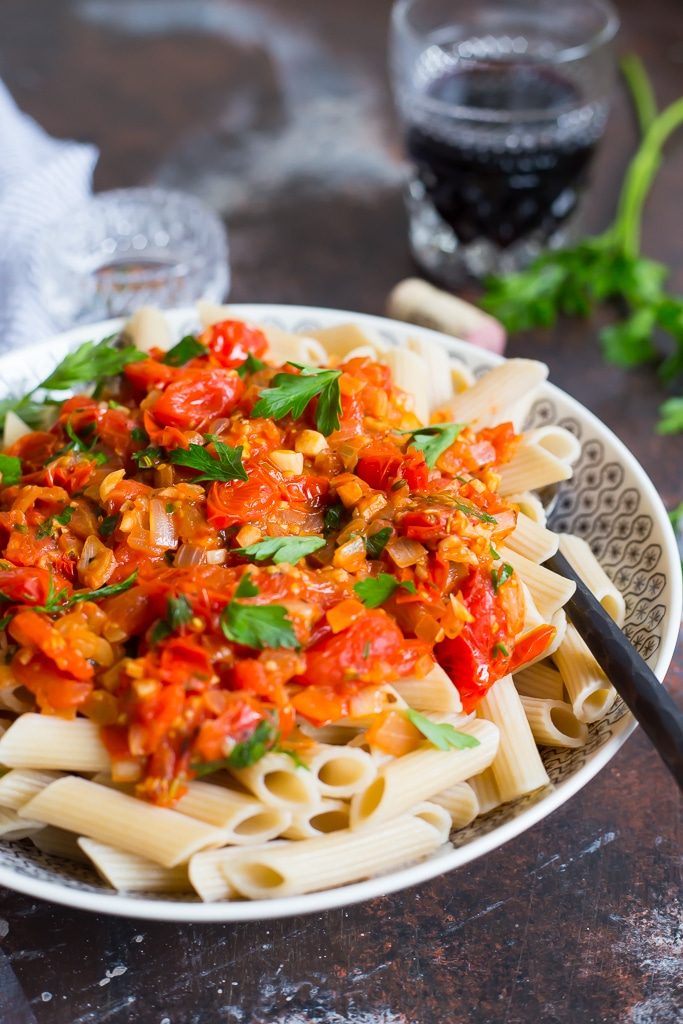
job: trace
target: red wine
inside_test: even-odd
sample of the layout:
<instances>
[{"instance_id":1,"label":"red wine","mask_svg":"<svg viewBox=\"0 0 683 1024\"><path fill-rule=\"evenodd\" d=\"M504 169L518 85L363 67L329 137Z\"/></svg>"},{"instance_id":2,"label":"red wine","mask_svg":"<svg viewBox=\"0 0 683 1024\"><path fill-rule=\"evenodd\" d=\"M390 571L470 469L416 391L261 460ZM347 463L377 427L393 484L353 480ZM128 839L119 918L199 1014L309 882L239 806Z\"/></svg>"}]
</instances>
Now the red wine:
<instances>
[{"instance_id":1,"label":"red wine","mask_svg":"<svg viewBox=\"0 0 683 1024\"><path fill-rule=\"evenodd\" d=\"M599 134L579 118L572 120L572 113L583 106L577 87L554 72L524 64L492 65L450 70L431 80L424 92L427 104L416 103L415 115L408 129L407 148L428 198L462 245L485 237L503 249L534 232L547 239L573 213L587 178L587 171ZM457 107L509 113L509 127L502 128L499 120L489 128L484 117L473 122L458 116ZM441 118L430 100L440 101L448 108ZM531 118L528 111L539 112Z\"/></svg>"}]
</instances>

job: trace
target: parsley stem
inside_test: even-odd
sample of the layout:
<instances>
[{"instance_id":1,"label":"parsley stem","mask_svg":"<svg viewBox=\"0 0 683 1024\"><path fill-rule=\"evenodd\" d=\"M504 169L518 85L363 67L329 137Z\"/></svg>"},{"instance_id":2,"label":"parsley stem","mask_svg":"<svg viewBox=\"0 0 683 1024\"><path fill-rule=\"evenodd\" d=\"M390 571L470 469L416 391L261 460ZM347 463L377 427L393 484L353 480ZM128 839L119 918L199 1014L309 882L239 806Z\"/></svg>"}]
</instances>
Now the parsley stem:
<instances>
[{"instance_id":1,"label":"parsley stem","mask_svg":"<svg viewBox=\"0 0 683 1024\"><path fill-rule=\"evenodd\" d=\"M657 116L657 105L653 89L641 59L635 54L627 54L620 60L620 71L630 91L638 122L640 134L644 136Z\"/></svg>"}]
</instances>

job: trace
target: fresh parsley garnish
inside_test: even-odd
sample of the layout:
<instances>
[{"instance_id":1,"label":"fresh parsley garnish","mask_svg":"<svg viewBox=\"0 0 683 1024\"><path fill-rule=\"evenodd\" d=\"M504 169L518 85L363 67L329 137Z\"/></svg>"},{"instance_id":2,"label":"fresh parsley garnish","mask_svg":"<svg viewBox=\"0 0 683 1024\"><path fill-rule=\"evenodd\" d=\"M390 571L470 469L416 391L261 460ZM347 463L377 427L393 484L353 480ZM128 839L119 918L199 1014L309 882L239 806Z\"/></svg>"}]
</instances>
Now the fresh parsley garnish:
<instances>
[{"instance_id":1,"label":"fresh parsley garnish","mask_svg":"<svg viewBox=\"0 0 683 1024\"><path fill-rule=\"evenodd\" d=\"M651 85L641 61L633 55L622 60L622 72L632 94L642 138L623 179L614 223L600 235L585 238L573 247L544 251L523 272L488 279L483 307L503 322L510 333L553 324L559 314L588 317L597 304L616 302L621 320L599 332L606 361L628 368L659 358L659 374L664 382L673 382L683 371L683 298L666 292L667 267L641 255L641 232L644 206L662 159L664 146L673 132L683 124L683 97L658 112ZM657 431L666 435L683 431L683 397L677 396L663 403ZM654 343L655 330L667 333L674 344L662 359Z\"/></svg>"},{"instance_id":2,"label":"fresh parsley garnish","mask_svg":"<svg viewBox=\"0 0 683 1024\"><path fill-rule=\"evenodd\" d=\"M347 510L341 501L328 507L324 513L323 522L324 526L323 531L326 536L340 529Z\"/></svg>"},{"instance_id":3,"label":"fresh parsley garnish","mask_svg":"<svg viewBox=\"0 0 683 1024\"><path fill-rule=\"evenodd\" d=\"M318 403L316 411L316 424L319 430L327 436L340 427L341 397L339 384L340 370L321 369L296 363L290 361L290 364L300 370L300 374L278 373L273 379L271 387L263 390L251 413L252 417L270 417L278 420L289 414L296 418L301 417L308 405L314 397L318 396Z\"/></svg>"},{"instance_id":4,"label":"fresh parsley garnish","mask_svg":"<svg viewBox=\"0 0 683 1024\"><path fill-rule=\"evenodd\" d=\"M66 507L61 513L55 514L48 517L36 531L36 539L42 539L52 535L54 524L68 525L74 513L74 509L70 507Z\"/></svg>"},{"instance_id":5,"label":"fresh parsley garnish","mask_svg":"<svg viewBox=\"0 0 683 1024\"><path fill-rule=\"evenodd\" d=\"M492 653L494 657L500 656L509 657L509 652L505 644L499 642L494 645L492 649Z\"/></svg>"},{"instance_id":6,"label":"fresh parsley garnish","mask_svg":"<svg viewBox=\"0 0 683 1024\"><path fill-rule=\"evenodd\" d=\"M29 395L19 398L8 398L0 399L0 428L4 424L7 413L11 411L21 418L30 428L37 429L42 426L46 410L46 403L32 401Z\"/></svg>"},{"instance_id":7,"label":"fresh parsley garnish","mask_svg":"<svg viewBox=\"0 0 683 1024\"><path fill-rule=\"evenodd\" d=\"M494 524L498 522L495 517L482 511L472 504L458 499L454 503L456 509L467 515L484 522Z\"/></svg>"},{"instance_id":8,"label":"fresh parsley garnish","mask_svg":"<svg viewBox=\"0 0 683 1024\"><path fill-rule=\"evenodd\" d=\"M242 462L243 446L232 448L221 441L214 435L206 434L206 440L213 443L216 453L215 457L211 455L207 448L201 445L191 444L187 450L180 448L171 450L168 454L168 458L171 463L198 470L201 474L194 478L194 482L209 481L249 480Z\"/></svg>"},{"instance_id":9,"label":"fresh parsley garnish","mask_svg":"<svg viewBox=\"0 0 683 1024\"><path fill-rule=\"evenodd\" d=\"M413 594L417 593L415 585L412 581L400 581L390 574L381 573L377 576L367 578L355 584L353 589L363 604L369 608L376 608L385 602L398 588L402 588Z\"/></svg>"},{"instance_id":10,"label":"fresh parsley garnish","mask_svg":"<svg viewBox=\"0 0 683 1024\"><path fill-rule=\"evenodd\" d=\"M492 559L496 560L500 560L500 555L497 551L493 546L494 545L489 545L489 548Z\"/></svg>"},{"instance_id":11,"label":"fresh parsley garnish","mask_svg":"<svg viewBox=\"0 0 683 1024\"><path fill-rule=\"evenodd\" d=\"M262 369L266 368L267 364L256 357L252 353L248 353L246 360L235 369L237 373L242 379L249 374L255 373Z\"/></svg>"},{"instance_id":12,"label":"fresh parsley garnish","mask_svg":"<svg viewBox=\"0 0 683 1024\"><path fill-rule=\"evenodd\" d=\"M423 453L427 464L430 468L434 468L439 457L444 452L452 445L466 425L462 423L449 423L445 424L437 424L420 428L410 432L409 446Z\"/></svg>"},{"instance_id":13,"label":"fresh parsley garnish","mask_svg":"<svg viewBox=\"0 0 683 1024\"><path fill-rule=\"evenodd\" d=\"M497 592L504 583L508 581L515 571L509 563L504 562L501 566L495 567L491 572L491 576L494 592Z\"/></svg>"},{"instance_id":14,"label":"fresh parsley garnish","mask_svg":"<svg viewBox=\"0 0 683 1024\"><path fill-rule=\"evenodd\" d=\"M55 593L53 576L51 574L50 578L47 597L44 605L31 605L32 610L49 614L56 614L68 609L75 604L87 601L95 601L127 591L135 582L138 575L137 568L127 579L119 583L102 587L91 591L78 592L69 596L67 590L63 589Z\"/></svg>"},{"instance_id":15,"label":"fresh parsley garnish","mask_svg":"<svg viewBox=\"0 0 683 1024\"><path fill-rule=\"evenodd\" d=\"M283 537L271 537L248 546L234 549L234 553L259 561L264 561L271 559L276 564L286 562L294 564L307 555L312 553L325 545L325 540L318 536L287 536Z\"/></svg>"},{"instance_id":16,"label":"fresh parsley garnish","mask_svg":"<svg viewBox=\"0 0 683 1024\"><path fill-rule=\"evenodd\" d=\"M236 743L229 755L225 758L213 761L193 764L192 769L196 777L200 778L209 774L225 769L239 769L249 767L261 759L267 752L273 748L279 736L276 723L264 719L257 725L249 738L243 741Z\"/></svg>"},{"instance_id":17,"label":"fresh parsley garnish","mask_svg":"<svg viewBox=\"0 0 683 1024\"><path fill-rule=\"evenodd\" d=\"M126 366L133 362L144 360L147 356L133 346L118 348L112 346L110 336L97 343L87 340L74 351L68 354L39 386L44 389L58 391L69 390L80 385L96 381L119 374Z\"/></svg>"},{"instance_id":18,"label":"fresh parsley garnish","mask_svg":"<svg viewBox=\"0 0 683 1024\"><path fill-rule=\"evenodd\" d=\"M387 526L381 529L372 535L365 538L366 553L368 558L373 559L379 559L392 533L392 528Z\"/></svg>"},{"instance_id":19,"label":"fresh parsley garnish","mask_svg":"<svg viewBox=\"0 0 683 1024\"><path fill-rule=\"evenodd\" d=\"M167 351L161 361L163 364L175 367L180 367L185 365L192 359L196 357L206 355L208 351L206 347L199 342L193 335L187 335L180 340L177 344Z\"/></svg>"},{"instance_id":20,"label":"fresh parsley garnish","mask_svg":"<svg viewBox=\"0 0 683 1024\"><path fill-rule=\"evenodd\" d=\"M271 648L285 648L296 649L300 646L285 607L278 605L267 605L263 606L244 604L234 599L238 597L253 597L259 593L258 589L252 582L246 573L242 578L233 598L223 611L220 622L223 633L227 638L235 643L256 649Z\"/></svg>"},{"instance_id":21,"label":"fresh parsley garnish","mask_svg":"<svg viewBox=\"0 0 683 1024\"><path fill-rule=\"evenodd\" d=\"M148 434L143 428L138 426L134 428L131 432L131 438L137 442L146 443L150 440Z\"/></svg>"},{"instance_id":22,"label":"fresh parsley garnish","mask_svg":"<svg viewBox=\"0 0 683 1024\"><path fill-rule=\"evenodd\" d=\"M165 457L164 449L157 446L150 446L146 448L132 453L131 457L136 463L139 469L147 469L152 468L159 464Z\"/></svg>"},{"instance_id":23,"label":"fresh parsley garnish","mask_svg":"<svg viewBox=\"0 0 683 1024\"><path fill-rule=\"evenodd\" d=\"M118 524L119 518L118 514L112 514L104 517L101 521L99 527L99 533L101 537L106 538L110 537L116 529Z\"/></svg>"},{"instance_id":24,"label":"fresh parsley garnish","mask_svg":"<svg viewBox=\"0 0 683 1024\"><path fill-rule=\"evenodd\" d=\"M431 744L440 750L445 751L453 749L462 749L475 747L481 744L475 737L457 730L451 725L447 723L436 723L413 709L407 708L404 713L409 720L425 737Z\"/></svg>"},{"instance_id":25,"label":"fresh parsley garnish","mask_svg":"<svg viewBox=\"0 0 683 1024\"><path fill-rule=\"evenodd\" d=\"M155 644L169 636L176 631L190 622L193 616L193 609L186 596L182 594L177 597L169 596L167 602L166 615L164 619L158 621L152 630L150 637L151 642Z\"/></svg>"},{"instance_id":26,"label":"fresh parsley garnish","mask_svg":"<svg viewBox=\"0 0 683 1024\"><path fill-rule=\"evenodd\" d=\"M13 456L0 454L0 485L5 486L10 486L19 482L22 475L22 466L20 458Z\"/></svg>"}]
</instances>

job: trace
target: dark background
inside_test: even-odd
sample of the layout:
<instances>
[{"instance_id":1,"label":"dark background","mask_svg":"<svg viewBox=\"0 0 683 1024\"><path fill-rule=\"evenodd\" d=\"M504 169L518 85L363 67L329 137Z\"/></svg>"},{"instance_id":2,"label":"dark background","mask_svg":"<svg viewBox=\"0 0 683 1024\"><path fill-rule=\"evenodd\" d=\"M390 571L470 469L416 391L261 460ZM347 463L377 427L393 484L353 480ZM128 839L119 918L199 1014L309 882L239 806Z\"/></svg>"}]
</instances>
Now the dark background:
<instances>
[{"instance_id":1,"label":"dark background","mask_svg":"<svg viewBox=\"0 0 683 1024\"><path fill-rule=\"evenodd\" d=\"M470 866L413 890L344 910L265 924L192 926L128 921L69 911L0 889L0 1024L215 1024L450 1024L461 1021L488 1024L676 1024L683 1012L680 795L642 735L637 732L607 768L570 803L518 839ZM411 272L400 193L401 153L384 76L388 0L3 0L0 4L0 73L21 106L54 135L94 141L102 152L95 179L98 190L154 181L200 194L224 215L230 229L234 300L316 304L381 313L389 287ZM647 469L669 508L683 498L681 439L659 439L653 432L661 391L650 369L628 373L601 364L596 322L562 322L553 330L513 339L507 352L547 360L554 381L584 402L622 438ZM622 0L621 51L638 50L648 65L662 103L683 93L683 3L679 0ZM683 131L671 145L647 211L646 252L671 265L673 286L683 290ZM620 94L597 165L585 221L592 231L608 223L635 132L628 106ZM683 661L680 650L667 682L683 700Z\"/></svg>"}]
</instances>

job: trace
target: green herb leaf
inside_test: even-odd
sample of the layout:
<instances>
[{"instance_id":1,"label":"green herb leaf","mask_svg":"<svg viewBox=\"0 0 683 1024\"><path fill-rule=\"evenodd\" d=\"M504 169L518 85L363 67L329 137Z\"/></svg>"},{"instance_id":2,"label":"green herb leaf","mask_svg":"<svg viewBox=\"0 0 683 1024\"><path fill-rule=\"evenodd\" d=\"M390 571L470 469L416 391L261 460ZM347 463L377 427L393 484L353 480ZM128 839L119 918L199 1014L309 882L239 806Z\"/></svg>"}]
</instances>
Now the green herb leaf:
<instances>
[{"instance_id":1,"label":"green herb leaf","mask_svg":"<svg viewBox=\"0 0 683 1024\"><path fill-rule=\"evenodd\" d=\"M21 459L17 457L0 454L0 486L12 486L20 481L22 474L22 468Z\"/></svg>"},{"instance_id":2,"label":"green herb leaf","mask_svg":"<svg viewBox=\"0 0 683 1024\"><path fill-rule=\"evenodd\" d=\"M300 374L280 373L274 377L270 388L264 389L252 411L252 417L270 417L277 420L289 414L296 418L301 417L308 405L314 397L319 396L316 412L316 424L319 430L327 436L339 428L339 416L341 412L341 397L339 385L340 370L327 370L291 362L290 364L300 370Z\"/></svg>"},{"instance_id":3,"label":"green herb leaf","mask_svg":"<svg viewBox=\"0 0 683 1024\"><path fill-rule=\"evenodd\" d=\"M262 369L266 368L267 364L256 357L252 353L248 353L246 360L236 368L236 371L239 376L243 378L250 374L255 373Z\"/></svg>"},{"instance_id":4,"label":"green herb leaf","mask_svg":"<svg viewBox=\"0 0 683 1024\"><path fill-rule=\"evenodd\" d=\"M193 609L186 596L182 594L177 597L171 596L167 598L167 609L165 618L156 623L150 635L151 643L156 644L189 623L193 616Z\"/></svg>"},{"instance_id":5,"label":"green herb leaf","mask_svg":"<svg viewBox=\"0 0 683 1024\"><path fill-rule=\"evenodd\" d=\"M331 533L340 529L347 510L341 502L328 507L325 512L323 521L324 525L324 533L326 537Z\"/></svg>"},{"instance_id":6,"label":"green herb leaf","mask_svg":"<svg viewBox=\"0 0 683 1024\"><path fill-rule=\"evenodd\" d=\"M376 608L385 602L398 588L402 588L413 594L417 593L415 585L412 581L400 581L390 574L381 573L377 576L367 578L354 584L354 591L365 606L369 608Z\"/></svg>"},{"instance_id":7,"label":"green herb leaf","mask_svg":"<svg viewBox=\"0 0 683 1024\"><path fill-rule=\"evenodd\" d=\"M425 461L430 468L434 468L438 459L455 441L466 425L462 423L448 423L424 427L410 432L409 446L424 453Z\"/></svg>"},{"instance_id":8,"label":"green herb leaf","mask_svg":"<svg viewBox=\"0 0 683 1024\"><path fill-rule=\"evenodd\" d=\"M195 336L191 335L187 335L180 340L177 344L167 351L161 361L163 364L175 367L181 367L188 363L191 359L209 354L207 348L197 340Z\"/></svg>"},{"instance_id":9,"label":"green herb leaf","mask_svg":"<svg viewBox=\"0 0 683 1024\"><path fill-rule=\"evenodd\" d=\"M384 549L392 534L392 528L387 526L383 528L371 535L365 538L366 554L369 559L379 559Z\"/></svg>"},{"instance_id":10,"label":"green herb leaf","mask_svg":"<svg viewBox=\"0 0 683 1024\"><path fill-rule=\"evenodd\" d=\"M156 446L151 446L144 449L132 453L131 457L136 463L139 469L148 469L154 467L164 460L165 453L163 448Z\"/></svg>"},{"instance_id":11,"label":"green herb leaf","mask_svg":"<svg viewBox=\"0 0 683 1024\"><path fill-rule=\"evenodd\" d=\"M493 657L502 656L509 657L509 652L506 646L501 642L499 642L494 645L492 649L492 653Z\"/></svg>"},{"instance_id":12,"label":"green herb leaf","mask_svg":"<svg viewBox=\"0 0 683 1024\"><path fill-rule=\"evenodd\" d=\"M221 615L221 627L225 636L235 643L256 649L273 648L283 648L296 649L300 646L285 607L278 605L257 606L240 603L232 600Z\"/></svg>"},{"instance_id":13,"label":"green herb leaf","mask_svg":"<svg viewBox=\"0 0 683 1024\"><path fill-rule=\"evenodd\" d=\"M113 335L97 343L88 340L67 355L41 384L41 388L58 391L69 390L83 384L99 381L104 378L117 375L129 364L147 358L145 354L132 346L116 348L111 345Z\"/></svg>"},{"instance_id":14,"label":"green herb leaf","mask_svg":"<svg viewBox=\"0 0 683 1024\"><path fill-rule=\"evenodd\" d=\"M21 418L28 426L34 429L40 428L43 424L48 403L32 401L28 395L20 398L8 398L0 399L0 427L4 426L7 413L11 411Z\"/></svg>"},{"instance_id":15,"label":"green herb leaf","mask_svg":"<svg viewBox=\"0 0 683 1024\"><path fill-rule=\"evenodd\" d=\"M662 435L673 434L683 431L683 397L676 397L665 401L661 407L661 416L656 428L658 433Z\"/></svg>"},{"instance_id":16,"label":"green herb leaf","mask_svg":"<svg viewBox=\"0 0 683 1024\"><path fill-rule=\"evenodd\" d=\"M223 759L201 763L193 763L192 769L196 777L200 778L218 771L231 768L238 769L249 767L261 759L275 744L279 735L276 725L272 722L264 719L256 727L250 737L246 740L236 743L229 756Z\"/></svg>"},{"instance_id":17,"label":"green herb leaf","mask_svg":"<svg viewBox=\"0 0 683 1024\"><path fill-rule=\"evenodd\" d=\"M497 550L491 545L489 546L490 550L490 553L493 560L500 560L501 557Z\"/></svg>"},{"instance_id":18,"label":"green herb leaf","mask_svg":"<svg viewBox=\"0 0 683 1024\"><path fill-rule=\"evenodd\" d=\"M482 511L475 506L467 502L460 500L456 500L454 503L454 507L465 514L483 522L494 524L497 523L496 518Z\"/></svg>"},{"instance_id":19,"label":"green herb leaf","mask_svg":"<svg viewBox=\"0 0 683 1024\"><path fill-rule=\"evenodd\" d=\"M497 592L504 583L508 581L515 571L509 563L504 562L501 566L495 567L491 572L491 576L494 592Z\"/></svg>"},{"instance_id":20,"label":"green herb leaf","mask_svg":"<svg viewBox=\"0 0 683 1024\"><path fill-rule=\"evenodd\" d=\"M119 514L114 514L112 515L108 515L103 518L99 526L99 533L102 538L108 538L114 533L117 527L119 519Z\"/></svg>"},{"instance_id":21,"label":"green herb leaf","mask_svg":"<svg viewBox=\"0 0 683 1024\"><path fill-rule=\"evenodd\" d=\"M451 725L447 723L435 723L425 716L412 709L408 708L404 713L409 720L425 737L436 748L443 751L458 749L472 748L481 745L475 737L457 730Z\"/></svg>"},{"instance_id":22,"label":"green herb leaf","mask_svg":"<svg viewBox=\"0 0 683 1024\"><path fill-rule=\"evenodd\" d=\"M136 441L146 444L150 440L149 436L145 430L141 427L135 427L131 432L131 438Z\"/></svg>"},{"instance_id":23,"label":"green herb leaf","mask_svg":"<svg viewBox=\"0 0 683 1024\"><path fill-rule=\"evenodd\" d=\"M82 593L76 593L69 598L67 606L86 601L95 601L121 593L126 591L132 587L136 581L138 574L137 568L132 574L123 581L119 583L102 587L95 590Z\"/></svg>"},{"instance_id":24,"label":"green herb leaf","mask_svg":"<svg viewBox=\"0 0 683 1024\"><path fill-rule=\"evenodd\" d=\"M4 630L9 624L12 620L13 616L11 614L0 618L0 630Z\"/></svg>"},{"instance_id":25,"label":"green herb leaf","mask_svg":"<svg viewBox=\"0 0 683 1024\"><path fill-rule=\"evenodd\" d=\"M47 518L36 531L36 539L42 539L52 535L55 522L65 526L70 522L74 512L74 508L66 507L61 513L52 515Z\"/></svg>"},{"instance_id":26,"label":"green herb leaf","mask_svg":"<svg viewBox=\"0 0 683 1024\"><path fill-rule=\"evenodd\" d=\"M318 536L287 536L283 537L272 537L245 547L234 549L234 553L259 561L264 561L271 559L276 564L286 562L294 564L307 555L312 553L325 545L325 540Z\"/></svg>"},{"instance_id":27,"label":"green herb leaf","mask_svg":"<svg viewBox=\"0 0 683 1024\"><path fill-rule=\"evenodd\" d=\"M675 531L678 530L683 520L683 501L681 501L676 508L672 510L668 513L670 521Z\"/></svg>"},{"instance_id":28,"label":"green herb leaf","mask_svg":"<svg viewBox=\"0 0 683 1024\"><path fill-rule=\"evenodd\" d=\"M238 598L245 598L257 596L259 592L259 589L252 581L249 573L245 573L240 580L234 596Z\"/></svg>"},{"instance_id":29,"label":"green herb leaf","mask_svg":"<svg viewBox=\"0 0 683 1024\"><path fill-rule=\"evenodd\" d=\"M171 450L168 454L169 461L176 465L180 465L200 471L200 475L194 478L194 482L209 481L216 481L247 480L248 476L242 462L243 446L233 448L223 443L214 435L205 435L206 439L213 443L216 453L215 457L202 445L190 444L188 451L180 448Z\"/></svg>"}]
</instances>

